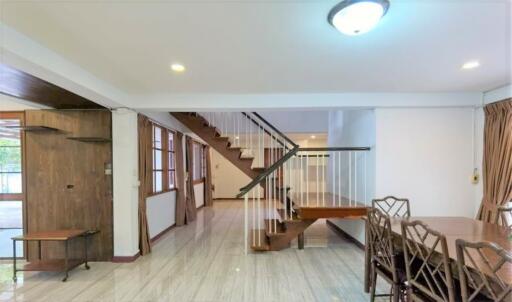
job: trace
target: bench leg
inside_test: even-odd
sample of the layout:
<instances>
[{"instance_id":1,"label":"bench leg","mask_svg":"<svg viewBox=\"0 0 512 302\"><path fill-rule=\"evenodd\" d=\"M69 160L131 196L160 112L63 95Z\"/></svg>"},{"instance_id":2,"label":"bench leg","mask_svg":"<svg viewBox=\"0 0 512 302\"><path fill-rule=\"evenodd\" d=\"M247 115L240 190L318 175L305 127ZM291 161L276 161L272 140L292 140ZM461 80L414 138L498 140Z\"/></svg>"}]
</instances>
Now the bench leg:
<instances>
[{"instance_id":1,"label":"bench leg","mask_svg":"<svg viewBox=\"0 0 512 302\"><path fill-rule=\"evenodd\" d=\"M302 231L298 236L298 249L304 249L304 234Z\"/></svg>"},{"instance_id":2,"label":"bench leg","mask_svg":"<svg viewBox=\"0 0 512 302\"><path fill-rule=\"evenodd\" d=\"M65 278L61 281L66 282L68 278L68 273L69 269L68 264L68 240L66 240L65 243L65 274Z\"/></svg>"},{"instance_id":3,"label":"bench leg","mask_svg":"<svg viewBox=\"0 0 512 302\"><path fill-rule=\"evenodd\" d=\"M11 241L13 242L13 281L16 282L17 282L17 277L16 258L16 240Z\"/></svg>"},{"instance_id":4,"label":"bench leg","mask_svg":"<svg viewBox=\"0 0 512 302\"><path fill-rule=\"evenodd\" d=\"M85 267L88 271L90 268L88 264L88 236L84 236L84 251L85 263Z\"/></svg>"}]
</instances>

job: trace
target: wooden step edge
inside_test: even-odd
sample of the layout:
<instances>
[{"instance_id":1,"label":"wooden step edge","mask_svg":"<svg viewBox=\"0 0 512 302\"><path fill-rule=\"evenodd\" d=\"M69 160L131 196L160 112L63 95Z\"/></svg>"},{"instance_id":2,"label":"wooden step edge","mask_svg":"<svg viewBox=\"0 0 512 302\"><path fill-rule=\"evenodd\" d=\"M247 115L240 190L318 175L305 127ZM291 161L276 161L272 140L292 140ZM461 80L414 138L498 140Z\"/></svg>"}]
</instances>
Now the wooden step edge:
<instances>
[{"instance_id":1,"label":"wooden step edge","mask_svg":"<svg viewBox=\"0 0 512 302\"><path fill-rule=\"evenodd\" d=\"M284 225L278 220L280 219L264 219L265 229L266 235L270 237L270 236L274 236L285 235L286 233L286 229ZM276 229L274 231L274 222L275 224Z\"/></svg>"},{"instance_id":2,"label":"wooden step edge","mask_svg":"<svg viewBox=\"0 0 512 302\"><path fill-rule=\"evenodd\" d=\"M261 229L253 229L249 234L249 236L250 248L255 251L260 251L262 252L271 250L270 245L268 238L265 233L265 230Z\"/></svg>"},{"instance_id":3,"label":"wooden step edge","mask_svg":"<svg viewBox=\"0 0 512 302\"><path fill-rule=\"evenodd\" d=\"M284 209L276 209L280 217L280 221L287 223L300 222L301 220L297 213L297 212L292 213L292 217L290 219L289 211L285 216L284 211Z\"/></svg>"}]
</instances>

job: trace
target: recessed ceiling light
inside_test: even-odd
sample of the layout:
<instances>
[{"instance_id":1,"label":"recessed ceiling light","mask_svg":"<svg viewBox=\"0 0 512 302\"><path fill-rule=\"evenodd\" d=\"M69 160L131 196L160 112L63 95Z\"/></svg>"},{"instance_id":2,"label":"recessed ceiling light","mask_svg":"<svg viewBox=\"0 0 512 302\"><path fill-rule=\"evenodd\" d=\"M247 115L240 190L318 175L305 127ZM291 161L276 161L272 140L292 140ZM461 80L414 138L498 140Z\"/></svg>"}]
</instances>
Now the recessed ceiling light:
<instances>
[{"instance_id":1,"label":"recessed ceiling light","mask_svg":"<svg viewBox=\"0 0 512 302\"><path fill-rule=\"evenodd\" d=\"M172 64L171 65L171 69L172 71L180 73L185 71L186 70L185 66L179 63L174 63Z\"/></svg>"},{"instance_id":2,"label":"recessed ceiling light","mask_svg":"<svg viewBox=\"0 0 512 302\"><path fill-rule=\"evenodd\" d=\"M316 139L316 136L315 135L311 135L310 138L312 139Z\"/></svg>"},{"instance_id":3,"label":"recessed ceiling light","mask_svg":"<svg viewBox=\"0 0 512 302\"><path fill-rule=\"evenodd\" d=\"M472 69L479 67L480 65L479 61L473 60L474 61L469 61L465 63L462 65L462 69L467 69L465 70Z\"/></svg>"},{"instance_id":4,"label":"recessed ceiling light","mask_svg":"<svg viewBox=\"0 0 512 302\"><path fill-rule=\"evenodd\" d=\"M341 32L347 35L359 35L370 31L375 27L386 13L390 5L389 0L344 0L332 8L328 15L328 22Z\"/></svg>"}]
</instances>

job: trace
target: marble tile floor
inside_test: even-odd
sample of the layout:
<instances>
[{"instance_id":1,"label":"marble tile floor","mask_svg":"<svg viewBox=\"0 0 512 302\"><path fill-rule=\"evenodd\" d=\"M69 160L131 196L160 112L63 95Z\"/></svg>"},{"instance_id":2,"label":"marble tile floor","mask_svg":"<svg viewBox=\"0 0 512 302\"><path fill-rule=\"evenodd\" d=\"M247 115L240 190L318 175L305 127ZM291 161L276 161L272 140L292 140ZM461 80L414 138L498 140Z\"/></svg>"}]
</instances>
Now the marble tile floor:
<instances>
[{"instance_id":1,"label":"marble tile floor","mask_svg":"<svg viewBox=\"0 0 512 302\"><path fill-rule=\"evenodd\" d=\"M60 301L148 301L174 301L178 302L199 301L335 301L369 301L369 295L363 292L363 252L353 244L339 237L321 219L306 231L306 249L298 250L295 243L285 251L243 254L243 208L241 202L225 201L216 201L214 207L201 209L195 222L187 226L172 229L153 246L153 252L130 263L93 262L89 271L79 267L72 271L67 282L61 282L62 274L34 272L19 273L17 285L12 282L12 266L10 261L0 261L0 301ZM389 290L382 281L384 287L379 291L384 292Z\"/></svg>"}]
</instances>

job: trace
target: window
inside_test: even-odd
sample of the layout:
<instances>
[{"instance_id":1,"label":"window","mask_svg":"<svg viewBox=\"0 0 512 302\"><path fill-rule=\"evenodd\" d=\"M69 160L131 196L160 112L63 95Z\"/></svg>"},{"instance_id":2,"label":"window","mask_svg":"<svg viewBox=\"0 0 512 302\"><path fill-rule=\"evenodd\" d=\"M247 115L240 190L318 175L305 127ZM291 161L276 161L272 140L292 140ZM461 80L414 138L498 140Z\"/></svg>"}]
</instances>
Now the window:
<instances>
[{"instance_id":1,"label":"window","mask_svg":"<svg viewBox=\"0 0 512 302\"><path fill-rule=\"evenodd\" d=\"M152 148L153 164L152 168L153 178L153 194L156 194L169 191L175 189L175 162L174 139L174 132L153 123L152 128Z\"/></svg>"},{"instance_id":2,"label":"window","mask_svg":"<svg viewBox=\"0 0 512 302\"><path fill-rule=\"evenodd\" d=\"M168 149L167 154L168 152L167 161L168 159L167 171L167 175L168 179L167 183L168 189L175 189L175 160L174 139L174 133L169 131L168 132Z\"/></svg>"},{"instance_id":3,"label":"window","mask_svg":"<svg viewBox=\"0 0 512 302\"><path fill-rule=\"evenodd\" d=\"M193 167L192 171L193 181L198 182L202 181L205 177L205 157L204 146L198 142L194 142L193 145Z\"/></svg>"},{"instance_id":4,"label":"window","mask_svg":"<svg viewBox=\"0 0 512 302\"><path fill-rule=\"evenodd\" d=\"M23 234L23 202L24 198L23 189L23 167L22 163L23 153L22 139L23 135L19 128L23 125L23 113L7 112L0 112L0 258L12 258L12 244L10 238L16 236ZM17 257L23 257L23 246L22 242L17 242Z\"/></svg>"},{"instance_id":5,"label":"window","mask_svg":"<svg viewBox=\"0 0 512 302\"><path fill-rule=\"evenodd\" d=\"M21 133L18 127L21 127L21 121L17 119L0 119L0 127L2 127L0 134L0 194L18 194L22 193L22 171L21 158L22 154L21 143Z\"/></svg>"},{"instance_id":6,"label":"window","mask_svg":"<svg viewBox=\"0 0 512 302\"><path fill-rule=\"evenodd\" d=\"M163 147L163 142L162 138L164 133L163 128L153 124L152 128L153 138L152 151L153 149L153 168L152 166L153 174L153 193L159 193L163 191L163 170L164 172L162 159Z\"/></svg>"}]
</instances>

